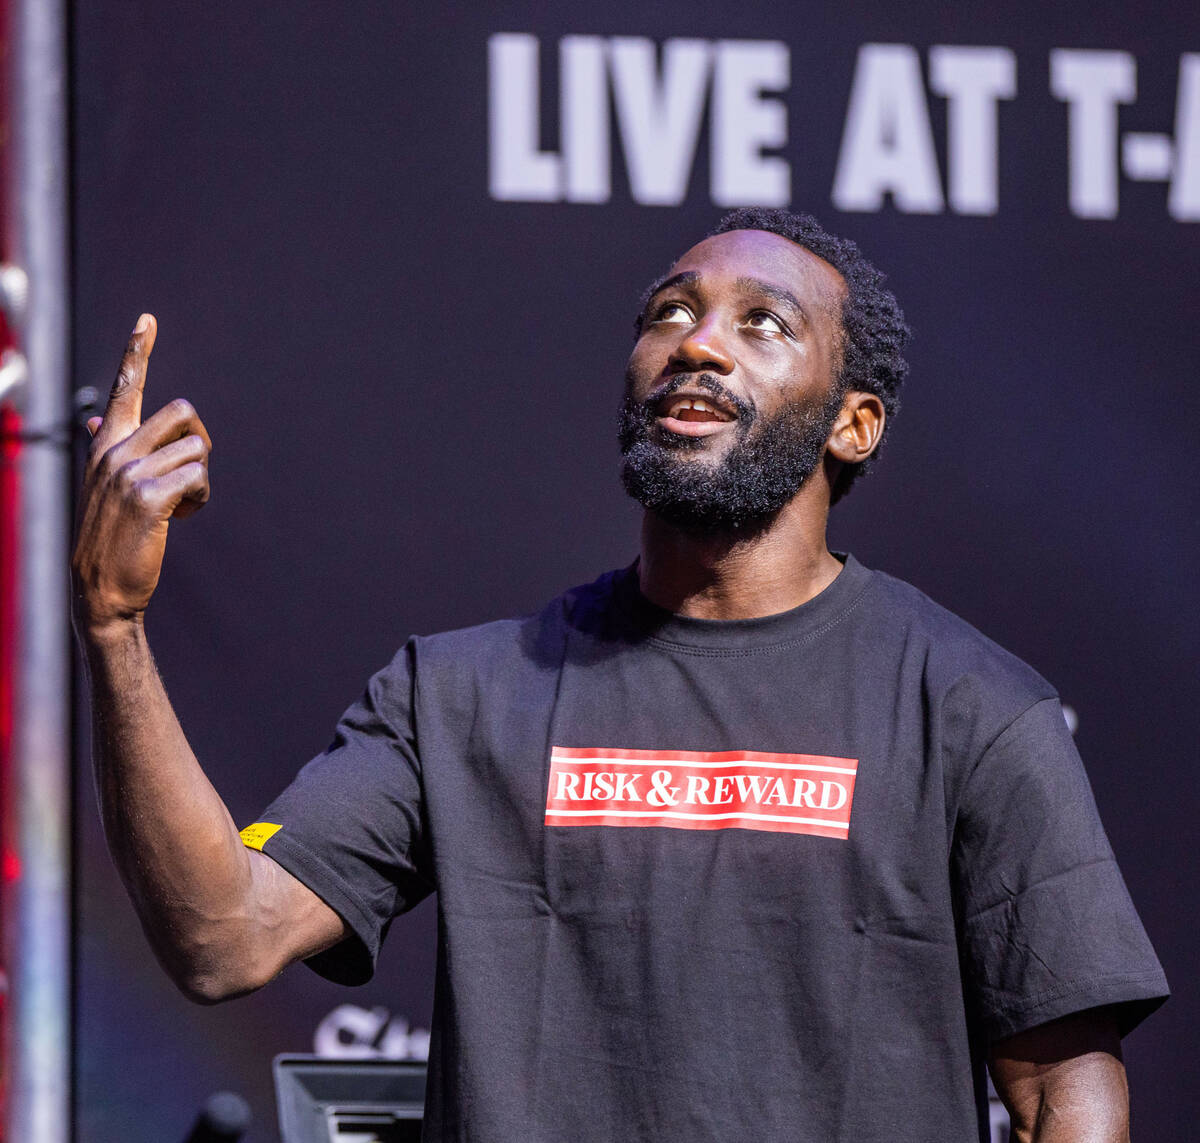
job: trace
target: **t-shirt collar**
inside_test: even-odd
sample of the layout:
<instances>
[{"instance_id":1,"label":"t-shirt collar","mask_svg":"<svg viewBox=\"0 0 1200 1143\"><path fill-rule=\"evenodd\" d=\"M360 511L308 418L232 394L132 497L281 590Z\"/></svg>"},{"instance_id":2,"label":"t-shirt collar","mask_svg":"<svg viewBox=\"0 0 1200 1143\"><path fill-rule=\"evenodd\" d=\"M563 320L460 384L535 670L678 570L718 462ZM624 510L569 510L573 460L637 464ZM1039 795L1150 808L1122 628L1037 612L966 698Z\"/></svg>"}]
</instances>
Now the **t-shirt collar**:
<instances>
[{"instance_id":1,"label":"t-shirt collar","mask_svg":"<svg viewBox=\"0 0 1200 1143\"><path fill-rule=\"evenodd\" d=\"M638 560L615 575L613 585L614 601L638 635L658 642L690 647L737 650L760 648L806 637L838 620L861 596L872 576L851 554L833 552L834 557L845 565L833 582L817 595L794 609L761 617L731 620L703 619L677 615L651 602L642 595L638 583Z\"/></svg>"}]
</instances>

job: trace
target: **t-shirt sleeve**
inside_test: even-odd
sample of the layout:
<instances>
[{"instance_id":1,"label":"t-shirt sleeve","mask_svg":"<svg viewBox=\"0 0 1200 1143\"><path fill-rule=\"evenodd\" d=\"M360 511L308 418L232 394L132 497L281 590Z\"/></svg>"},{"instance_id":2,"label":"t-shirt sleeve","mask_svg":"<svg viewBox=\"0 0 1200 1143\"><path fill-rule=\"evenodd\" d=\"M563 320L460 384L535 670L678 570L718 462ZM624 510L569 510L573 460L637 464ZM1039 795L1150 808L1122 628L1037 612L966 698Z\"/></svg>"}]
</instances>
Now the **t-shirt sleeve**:
<instances>
[{"instance_id":1,"label":"t-shirt sleeve","mask_svg":"<svg viewBox=\"0 0 1200 1143\"><path fill-rule=\"evenodd\" d=\"M371 678L361 699L344 712L330 747L303 767L289 787L264 811L258 823L242 831L245 843L259 849L310 888L343 918L353 935L305 962L318 973L341 983L358 984L370 979L383 937L392 918L417 904L435 888L424 823L421 772L413 723L414 689L413 646L411 642L381 671Z\"/></svg>"},{"instance_id":2,"label":"t-shirt sleeve","mask_svg":"<svg viewBox=\"0 0 1200 1143\"><path fill-rule=\"evenodd\" d=\"M1093 796L1057 699L1035 702L991 743L968 777L958 812L952 851L952 870L958 898L965 979L971 1009L992 1041L1081 1010L1115 1004L1122 1036L1162 1003L1168 994L1165 977L1135 910L1098 817Z\"/></svg>"}]
</instances>

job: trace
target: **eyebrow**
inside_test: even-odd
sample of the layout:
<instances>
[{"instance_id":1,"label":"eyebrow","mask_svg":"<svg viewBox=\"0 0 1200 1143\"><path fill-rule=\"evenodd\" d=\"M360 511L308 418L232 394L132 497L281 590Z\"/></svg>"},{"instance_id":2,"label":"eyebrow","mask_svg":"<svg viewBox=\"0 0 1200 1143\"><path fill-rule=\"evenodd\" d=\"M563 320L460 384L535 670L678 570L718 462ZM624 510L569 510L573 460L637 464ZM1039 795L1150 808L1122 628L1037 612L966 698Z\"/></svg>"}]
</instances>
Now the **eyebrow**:
<instances>
[{"instance_id":1,"label":"eyebrow","mask_svg":"<svg viewBox=\"0 0 1200 1143\"><path fill-rule=\"evenodd\" d=\"M743 276L736 279L735 284L740 290L762 293L780 303L799 315L806 323L810 322L809 311L792 292L787 289L764 280L748 276ZM674 286L694 284L702 278L698 271L685 271L677 274L664 277L657 280L645 291L639 311L638 323L639 327L649 303L657 294Z\"/></svg>"},{"instance_id":2,"label":"eyebrow","mask_svg":"<svg viewBox=\"0 0 1200 1143\"><path fill-rule=\"evenodd\" d=\"M736 281L736 285L743 290L760 292L786 306L801 316L805 322L809 322L809 313L807 309L792 292L782 287L760 279L749 277L739 277Z\"/></svg>"},{"instance_id":3,"label":"eyebrow","mask_svg":"<svg viewBox=\"0 0 1200 1143\"><path fill-rule=\"evenodd\" d=\"M659 293L674 286L694 283L700 279L699 271L685 271L676 274L662 277L651 284L643 294L639 311L643 312L650 301Z\"/></svg>"},{"instance_id":4,"label":"eyebrow","mask_svg":"<svg viewBox=\"0 0 1200 1143\"><path fill-rule=\"evenodd\" d=\"M685 271L677 274L661 277L652 283L642 294L634 322L635 336L640 336L645 320L646 314L650 301L659 293L673 286L695 282L701 277L697 271Z\"/></svg>"}]
</instances>

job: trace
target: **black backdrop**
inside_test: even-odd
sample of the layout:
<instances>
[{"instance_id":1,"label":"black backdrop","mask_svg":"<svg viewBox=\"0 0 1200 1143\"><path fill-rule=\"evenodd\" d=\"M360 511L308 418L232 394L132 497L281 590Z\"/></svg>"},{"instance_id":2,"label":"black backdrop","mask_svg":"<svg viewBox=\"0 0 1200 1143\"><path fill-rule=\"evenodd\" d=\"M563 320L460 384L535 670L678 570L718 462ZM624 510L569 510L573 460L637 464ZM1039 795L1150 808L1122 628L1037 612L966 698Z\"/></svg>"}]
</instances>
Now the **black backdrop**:
<instances>
[{"instance_id":1,"label":"black backdrop","mask_svg":"<svg viewBox=\"0 0 1200 1143\"><path fill-rule=\"evenodd\" d=\"M1116 218L1083 218L1070 204L1068 105L1050 92L1053 49L1125 52L1136 68L1136 94L1115 112L1120 133L1175 133L1176 195L1184 195L1190 131L1200 164L1200 115L1175 117L1184 53L1200 51L1200 18L1172 2L1144 3L1123 22L1091 4L993 6L986 16L935 3L685 5L617 0L598 12L563 3L449 8L395 3L214 5L82 0L72 14L75 382L107 388L127 332L143 307L160 317L147 410L180 393L195 401L214 437L212 504L172 531L166 572L147 624L167 685L197 752L240 823L249 822L303 760L323 747L336 716L406 636L513 614L634 554L637 516L615 482L614 413L639 290L719 217L707 173L713 149L706 116L682 203L663 207L636 202L615 131L610 198L602 203L498 201L489 195L488 40L500 32L536 35L541 46L541 147L557 152L558 42L564 35L763 40L786 46L791 77L772 98L785 105L791 201L853 237L886 269L916 331L906 403L879 469L833 514L832 543L912 581L1040 669L1079 716L1078 737L1114 847L1177 996L1126 1042L1137 1135L1148 1140L1191 1140L1199 1110L1194 1073L1197 719L1195 610L1198 224L1172 217L1166 184L1120 174L1113 145L1091 157L1115 178ZM83 1140L181 1139L201 1099L222 1086L245 1092L257 1115L253 1143L275 1138L268 1060L279 1050L311 1050L320 1021L347 1003L372 1027L429 1027L435 918L429 903L393 930L375 981L355 992L334 988L297 966L262 994L211 1010L178 998L154 964L104 853L86 771L86 734L79 751L77 1116ZM835 209L833 187L860 46L869 43L910 45L942 187L947 187L947 100L930 90L929 49L936 44L1003 47L1016 63L1016 96L998 103L996 213Z\"/></svg>"}]
</instances>

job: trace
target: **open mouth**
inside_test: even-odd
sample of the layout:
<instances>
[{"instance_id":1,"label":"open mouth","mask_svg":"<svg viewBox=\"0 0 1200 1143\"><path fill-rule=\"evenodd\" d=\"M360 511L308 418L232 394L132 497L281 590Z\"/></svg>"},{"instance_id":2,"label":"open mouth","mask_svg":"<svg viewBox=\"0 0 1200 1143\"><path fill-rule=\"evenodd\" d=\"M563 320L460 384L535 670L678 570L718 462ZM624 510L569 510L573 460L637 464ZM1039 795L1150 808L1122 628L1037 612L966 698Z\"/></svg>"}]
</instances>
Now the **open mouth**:
<instances>
[{"instance_id":1,"label":"open mouth","mask_svg":"<svg viewBox=\"0 0 1200 1143\"><path fill-rule=\"evenodd\" d=\"M734 419L730 414L719 408L712 402L697 398L684 398L680 399L668 399L664 404L668 407L660 415L679 420L700 423L714 421L726 422Z\"/></svg>"},{"instance_id":2,"label":"open mouth","mask_svg":"<svg viewBox=\"0 0 1200 1143\"><path fill-rule=\"evenodd\" d=\"M706 435L719 430L721 426L738 420L736 413L725 405L711 397L675 393L663 398L658 404L656 409L659 426L678 435L694 436Z\"/></svg>"}]
</instances>

